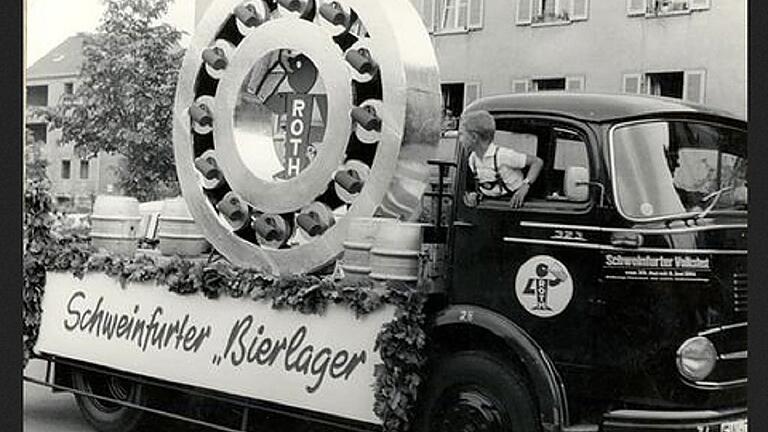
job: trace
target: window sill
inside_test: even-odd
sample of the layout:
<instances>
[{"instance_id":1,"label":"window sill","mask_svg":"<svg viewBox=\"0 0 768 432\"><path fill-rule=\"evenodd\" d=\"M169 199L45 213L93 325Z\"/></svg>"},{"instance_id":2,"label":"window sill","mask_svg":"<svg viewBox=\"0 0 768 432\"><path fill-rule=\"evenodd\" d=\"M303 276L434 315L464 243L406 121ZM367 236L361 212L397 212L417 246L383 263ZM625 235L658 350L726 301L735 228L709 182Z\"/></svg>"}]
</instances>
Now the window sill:
<instances>
[{"instance_id":1,"label":"window sill","mask_svg":"<svg viewBox=\"0 0 768 432\"><path fill-rule=\"evenodd\" d=\"M436 36L449 35L463 34L467 34L473 31L480 30L479 28L451 28L449 29L444 29L433 32L432 35Z\"/></svg>"},{"instance_id":2,"label":"window sill","mask_svg":"<svg viewBox=\"0 0 768 432\"><path fill-rule=\"evenodd\" d=\"M532 27L538 28L539 27L545 27L560 26L569 25L573 22L570 20L556 20L554 21L533 22L529 25Z\"/></svg>"},{"instance_id":3,"label":"window sill","mask_svg":"<svg viewBox=\"0 0 768 432\"><path fill-rule=\"evenodd\" d=\"M668 17L673 16L689 15L691 12L690 8L686 10L682 10L663 12L647 13L643 14L646 19L651 19Z\"/></svg>"}]
</instances>

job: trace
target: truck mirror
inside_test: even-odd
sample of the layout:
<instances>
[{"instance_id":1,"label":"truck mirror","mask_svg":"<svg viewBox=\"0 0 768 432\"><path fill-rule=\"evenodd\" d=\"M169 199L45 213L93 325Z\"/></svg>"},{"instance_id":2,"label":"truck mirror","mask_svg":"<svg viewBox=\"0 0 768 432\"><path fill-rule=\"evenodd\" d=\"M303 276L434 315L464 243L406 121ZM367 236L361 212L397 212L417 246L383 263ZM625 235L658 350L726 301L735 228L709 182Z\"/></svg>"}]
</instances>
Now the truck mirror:
<instances>
[{"instance_id":1,"label":"truck mirror","mask_svg":"<svg viewBox=\"0 0 768 432\"><path fill-rule=\"evenodd\" d=\"M588 170L584 167L577 166L567 167L566 172L565 171L563 190L565 195L569 200L581 202L587 200L589 195L589 177Z\"/></svg>"},{"instance_id":2,"label":"truck mirror","mask_svg":"<svg viewBox=\"0 0 768 432\"><path fill-rule=\"evenodd\" d=\"M733 191L734 197L734 204L737 206L748 206L748 190L746 185L742 185L735 188L734 193Z\"/></svg>"}]
</instances>

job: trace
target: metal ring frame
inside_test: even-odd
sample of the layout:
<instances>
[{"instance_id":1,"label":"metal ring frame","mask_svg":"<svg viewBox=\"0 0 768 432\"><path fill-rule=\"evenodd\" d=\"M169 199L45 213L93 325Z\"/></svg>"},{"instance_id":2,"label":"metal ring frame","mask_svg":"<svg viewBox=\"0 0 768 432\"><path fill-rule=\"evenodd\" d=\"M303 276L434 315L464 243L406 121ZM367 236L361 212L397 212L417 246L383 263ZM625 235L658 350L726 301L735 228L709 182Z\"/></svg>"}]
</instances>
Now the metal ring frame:
<instances>
[{"instance_id":1,"label":"metal ring frame","mask_svg":"<svg viewBox=\"0 0 768 432\"><path fill-rule=\"evenodd\" d=\"M330 25L318 10L330 0L303 0L301 13L289 11L273 0L218 0L210 6L193 37L181 70L175 103L174 142L177 169L183 193L192 214L211 243L233 263L274 273L305 273L324 267L340 254L350 218L382 214L404 219L414 219L421 210L415 205L395 210L380 208L388 195L396 195L399 203L419 202L428 180L427 160L432 156L439 140L440 124L440 95L438 66L430 40L418 14L408 0L338 0L350 21L346 29ZM288 180L271 182L263 180L250 171L235 143L235 110L240 90L252 67L277 50L293 50L307 56L316 67L328 100L323 140L316 157L300 174ZM318 200L339 209L336 222L314 237L297 233L279 248L259 244L256 235L234 230L215 206L220 197L204 187L204 181L193 160L211 148L215 151L227 187L246 203L252 215L271 214L293 221L302 209ZM371 169L361 190L341 201L333 175L351 160L360 160ZM352 110L370 99L374 100L381 129L376 143L362 142L355 134L360 125L351 118ZM375 76L363 80L345 55L352 46L366 46L375 65ZM235 8L249 2L271 10L260 25L247 27L236 17ZM202 128L190 116L188 107L207 99L213 120L212 129ZM211 67L202 57L209 48L228 44L235 48L225 51L227 65L211 73ZM403 188L403 184L425 186Z\"/></svg>"}]
</instances>

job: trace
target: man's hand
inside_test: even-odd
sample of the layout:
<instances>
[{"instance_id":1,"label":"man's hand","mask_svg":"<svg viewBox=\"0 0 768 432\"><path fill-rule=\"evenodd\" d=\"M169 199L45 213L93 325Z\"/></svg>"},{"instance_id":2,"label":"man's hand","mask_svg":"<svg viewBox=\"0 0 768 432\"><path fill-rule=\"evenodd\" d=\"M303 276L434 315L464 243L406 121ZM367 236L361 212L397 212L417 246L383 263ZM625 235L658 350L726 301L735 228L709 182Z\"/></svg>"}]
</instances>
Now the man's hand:
<instances>
[{"instance_id":1,"label":"man's hand","mask_svg":"<svg viewBox=\"0 0 768 432\"><path fill-rule=\"evenodd\" d=\"M510 206L513 208L518 208L522 206L525 198L531 186L527 183L523 183L519 188L515 190L510 201Z\"/></svg>"},{"instance_id":2,"label":"man's hand","mask_svg":"<svg viewBox=\"0 0 768 432\"><path fill-rule=\"evenodd\" d=\"M477 192L465 192L464 197L464 203L466 207L472 208L476 207L479 203L479 197Z\"/></svg>"}]
</instances>

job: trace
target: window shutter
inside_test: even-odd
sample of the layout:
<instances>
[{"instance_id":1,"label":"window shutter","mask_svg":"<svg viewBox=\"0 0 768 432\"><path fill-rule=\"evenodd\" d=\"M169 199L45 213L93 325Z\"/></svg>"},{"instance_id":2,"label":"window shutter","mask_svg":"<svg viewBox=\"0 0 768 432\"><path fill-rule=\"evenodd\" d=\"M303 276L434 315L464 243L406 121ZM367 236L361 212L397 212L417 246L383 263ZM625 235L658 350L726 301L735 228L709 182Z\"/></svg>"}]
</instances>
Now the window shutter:
<instances>
[{"instance_id":1,"label":"window shutter","mask_svg":"<svg viewBox=\"0 0 768 432\"><path fill-rule=\"evenodd\" d=\"M469 0L469 12L468 27L471 29L480 29L483 27L484 5L484 0Z\"/></svg>"},{"instance_id":2,"label":"window shutter","mask_svg":"<svg viewBox=\"0 0 768 432\"><path fill-rule=\"evenodd\" d=\"M690 102L699 103L704 103L705 97L705 71L701 70L697 70L693 71L685 71L684 84L683 99Z\"/></svg>"},{"instance_id":3,"label":"window shutter","mask_svg":"<svg viewBox=\"0 0 768 432\"><path fill-rule=\"evenodd\" d=\"M435 2L439 0L420 0L420 7L419 11L421 15L427 30L431 33L435 31Z\"/></svg>"},{"instance_id":4,"label":"window shutter","mask_svg":"<svg viewBox=\"0 0 768 432\"><path fill-rule=\"evenodd\" d=\"M647 0L627 0L627 14L631 16L640 15L644 15L646 12L646 4Z\"/></svg>"},{"instance_id":5,"label":"window shutter","mask_svg":"<svg viewBox=\"0 0 768 432\"><path fill-rule=\"evenodd\" d=\"M586 20L588 17L589 0L572 0L572 8L570 17L571 21Z\"/></svg>"},{"instance_id":6,"label":"window shutter","mask_svg":"<svg viewBox=\"0 0 768 432\"><path fill-rule=\"evenodd\" d=\"M571 76L566 78L566 91L573 92L580 92L584 91L584 84L585 80L584 76Z\"/></svg>"},{"instance_id":7,"label":"window shutter","mask_svg":"<svg viewBox=\"0 0 768 432\"><path fill-rule=\"evenodd\" d=\"M536 17L542 14L543 13L543 9L542 0L533 0L531 8L532 12L532 17Z\"/></svg>"},{"instance_id":8,"label":"window shutter","mask_svg":"<svg viewBox=\"0 0 768 432\"><path fill-rule=\"evenodd\" d=\"M512 89L513 93L525 93L528 91L529 81L527 80L513 80L512 83Z\"/></svg>"},{"instance_id":9,"label":"window shutter","mask_svg":"<svg viewBox=\"0 0 768 432\"><path fill-rule=\"evenodd\" d=\"M710 8L710 0L690 0L690 9L693 10L705 10Z\"/></svg>"},{"instance_id":10,"label":"window shutter","mask_svg":"<svg viewBox=\"0 0 768 432\"><path fill-rule=\"evenodd\" d=\"M518 25L531 24L532 16L532 6L533 0L518 0L517 5L517 11L516 22Z\"/></svg>"},{"instance_id":11,"label":"window shutter","mask_svg":"<svg viewBox=\"0 0 768 432\"><path fill-rule=\"evenodd\" d=\"M464 106L465 108L473 102L481 97L481 84L476 82L472 83L467 82L469 83L465 83L464 90Z\"/></svg>"},{"instance_id":12,"label":"window shutter","mask_svg":"<svg viewBox=\"0 0 768 432\"><path fill-rule=\"evenodd\" d=\"M642 89L642 74L625 74L623 77L623 86L622 91L625 93L640 94Z\"/></svg>"}]
</instances>

